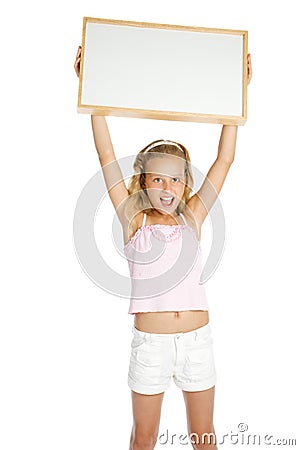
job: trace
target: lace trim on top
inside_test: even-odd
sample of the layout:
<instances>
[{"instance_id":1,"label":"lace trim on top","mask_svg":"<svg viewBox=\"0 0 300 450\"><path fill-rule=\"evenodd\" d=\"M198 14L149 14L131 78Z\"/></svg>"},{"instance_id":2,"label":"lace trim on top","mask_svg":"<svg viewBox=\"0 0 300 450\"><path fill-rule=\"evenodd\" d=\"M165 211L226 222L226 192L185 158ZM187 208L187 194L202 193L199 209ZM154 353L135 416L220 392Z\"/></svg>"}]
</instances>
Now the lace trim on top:
<instances>
[{"instance_id":1,"label":"lace trim on top","mask_svg":"<svg viewBox=\"0 0 300 450\"><path fill-rule=\"evenodd\" d=\"M168 242L173 241L181 236L181 230L182 228L186 228L193 232L197 240L198 240L195 231L190 225L184 224L175 224L171 225L163 224L150 224L146 225L143 225L139 228L138 229L128 242L124 245L124 249L131 244L135 242L135 241L141 233L143 229L147 228L151 230L159 229L160 228L164 229L169 228L173 228L173 231L170 233L161 238L157 235L156 234L156 238L160 240L164 240Z\"/></svg>"}]
</instances>

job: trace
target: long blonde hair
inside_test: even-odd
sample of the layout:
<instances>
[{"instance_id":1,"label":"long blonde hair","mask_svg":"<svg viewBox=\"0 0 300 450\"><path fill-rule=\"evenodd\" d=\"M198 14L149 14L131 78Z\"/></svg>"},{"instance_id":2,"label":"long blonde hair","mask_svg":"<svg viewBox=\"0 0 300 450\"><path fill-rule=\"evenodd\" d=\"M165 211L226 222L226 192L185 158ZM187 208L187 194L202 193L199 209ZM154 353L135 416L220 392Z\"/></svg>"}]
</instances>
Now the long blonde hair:
<instances>
[{"instance_id":1,"label":"long blonde hair","mask_svg":"<svg viewBox=\"0 0 300 450\"><path fill-rule=\"evenodd\" d=\"M191 196L194 183L191 167L189 152L183 145L173 141L156 140L152 142L140 151L137 155L133 164L134 174L130 179L128 185L129 196L125 208L125 213L128 220L131 220L134 215L138 212L143 211L148 214L150 214L154 211L149 198L145 189L145 180L146 174L145 170L147 162L151 159L157 157L162 157L166 154L172 155L180 158L185 161L185 167L184 171L185 179L185 187L182 199L176 209L176 213L179 214L185 210L187 202Z\"/></svg>"}]
</instances>

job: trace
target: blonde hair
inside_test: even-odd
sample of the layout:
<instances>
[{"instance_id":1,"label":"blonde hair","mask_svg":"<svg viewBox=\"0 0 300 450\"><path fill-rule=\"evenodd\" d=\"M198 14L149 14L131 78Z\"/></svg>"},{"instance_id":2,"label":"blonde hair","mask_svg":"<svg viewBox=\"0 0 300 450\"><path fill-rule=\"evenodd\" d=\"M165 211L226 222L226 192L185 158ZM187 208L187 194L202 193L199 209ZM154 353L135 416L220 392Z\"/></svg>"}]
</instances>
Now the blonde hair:
<instances>
[{"instance_id":1,"label":"blonde hair","mask_svg":"<svg viewBox=\"0 0 300 450\"><path fill-rule=\"evenodd\" d=\"M138 153L133 164L134 174L130 179L128 185L129 196L125 208L125 214L127 219L131 220L132 216L141 211L150 214L154 211L152 205L145 189L145 180L146 174L145 170L147 162L151 159L164 156L165 154L179 157L185 161L185 167L184 171L185 179L185 187L182 199L176 209L176 213L179 214L185 210L187 202L191 196L194 183L191 167L190 157L187 149L182 145L173 141L157 140L148 145Z\"/></svg>"}]
</instances>

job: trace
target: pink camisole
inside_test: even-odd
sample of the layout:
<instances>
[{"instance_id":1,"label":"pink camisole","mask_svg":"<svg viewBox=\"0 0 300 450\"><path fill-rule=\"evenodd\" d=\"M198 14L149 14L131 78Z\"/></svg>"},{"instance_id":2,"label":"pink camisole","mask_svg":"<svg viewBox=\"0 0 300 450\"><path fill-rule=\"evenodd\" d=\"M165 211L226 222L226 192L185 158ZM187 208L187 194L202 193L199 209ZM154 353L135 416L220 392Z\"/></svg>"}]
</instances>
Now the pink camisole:
<instances>
[{"instance_id":1,"label":"pink camisole","mask_svg":"<svg viewBox=\"0 0 300 450\"><path fill-rule=\"evenodd\" d=\"M144 213L143 224L124 247L124 253L128 261L131 280L131 293L130 304L128 314L134 314L140 312L171 311L200 310L209 310L204 285L199 282L202 269L202 252L200 243L194 230L187 223L184 214L180 213L185 225L146 224L147 215Z\"/></svg>"}]
</instances>

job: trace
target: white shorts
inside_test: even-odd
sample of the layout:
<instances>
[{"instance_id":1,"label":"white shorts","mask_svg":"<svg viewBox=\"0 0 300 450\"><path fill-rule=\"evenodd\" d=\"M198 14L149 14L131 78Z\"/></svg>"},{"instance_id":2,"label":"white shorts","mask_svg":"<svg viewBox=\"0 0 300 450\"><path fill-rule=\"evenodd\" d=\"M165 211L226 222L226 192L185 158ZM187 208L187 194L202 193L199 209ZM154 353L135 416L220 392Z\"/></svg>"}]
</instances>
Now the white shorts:
<instances>
[{"instance_id":1,"label":"white shorts","mask_svg":"<svg viewBox=\"0 0 300 450\"><path fill-rule=\"evenodd\" d=\"M131 343L131 350L130 363L128 377L128 385L133 391L143 394L155 394L163 392L170 387L171 377L173 377L175 384L181 389L187 391L200 391L208 389L214 386L216 381L216 377L210 325L208 324L195 330L187 332L161 334L142 332L133 327L132 330L134 336Z\"/></svg>"}]
</instances>

